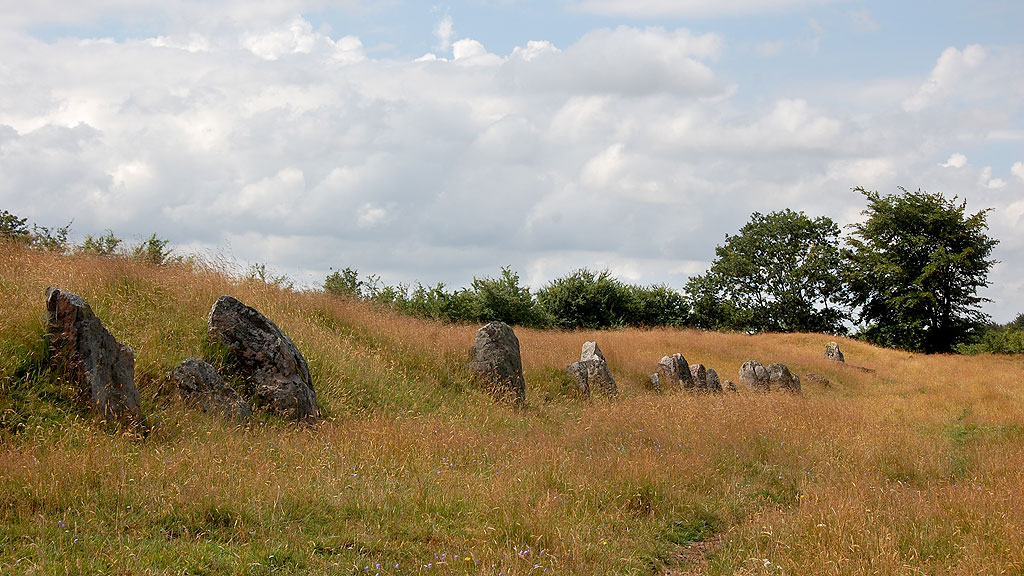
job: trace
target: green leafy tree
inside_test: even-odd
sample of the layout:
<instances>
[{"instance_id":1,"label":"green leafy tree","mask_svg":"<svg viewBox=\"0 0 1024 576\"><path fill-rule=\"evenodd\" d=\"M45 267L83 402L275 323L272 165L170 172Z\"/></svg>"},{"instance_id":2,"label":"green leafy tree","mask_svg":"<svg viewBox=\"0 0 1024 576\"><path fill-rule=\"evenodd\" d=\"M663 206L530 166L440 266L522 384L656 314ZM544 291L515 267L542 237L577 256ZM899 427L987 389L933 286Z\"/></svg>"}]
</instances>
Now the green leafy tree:
<instances>
[{"instance_id":1,"label":"green leafy tree","mask_svg":"<svg viewBox=\"0 0 1024 576\"><path fill-rule=\"evenodd\" d=\"M325 279L323 287L325 292L338 296L346 296L359 298L363 297L363 293L367 288L367 283L359 279L359 275L357 270L350 267L347 267L342 270L336 270L330 273Z\"/></svg>"},{"instance_id":2,"label":"green leafy tree","mask_svg":"<svg viewBox=\"0 0 1024 576\"><path fill-rule=\"evenodd\" d=\"M159 266L167 263L172 260L171 256L172 250L167 248L169 240L159 238L155 232L150 237L143 241L132 249L133 256L151 264Z\"/></svg>"},{"instance_id":3,"label":"green leafy tree","mask_svg":"<svg viewBox=\"0 0 1024 576\"><path fill-rule=\"evenodd\" d=\"M28 240L30 233L26 223L27 218L20 218L6 210L0 210L0 238L19 240Z\"/></svg>"},{"instance_id":4,"label":"green leafy tree","mask_svg":"<svg viewBox=\"0 0 1024 576\"><path fill-rule=\"evenodd\" d=\"M647 287L631 285L625 287L628 296L626 321L629 325L650 327L657 326L681 326L688 322L689 316L689 307L684 296L677 291L663 284L659 284Z\"/></svg>"},{"instance_id":5,"label":"green leafy tree","mask_svg":"<svg viewBox=\"0 0 1024 576\"><path fill-rule=\"evenodd\" d=\"M711 324L710 327L777 332L843 332L847 312L840 305L843 285L840 276L839 227L828 217L810 218L803 213L787 209L765 215L755 212L735 236L726 236L726 244L716 247L716 259L707 273L691 279L687 288L697 316L708 314L710 318L696 321Z\"/></svg>"},{"instance_id":6,"label":"green leafy tree","mask_svg":"<svg viewBox=\"0 0 1024 576\"><path fill-rule=\"evenodd\" d=\"M538 326L545 324L543 316L529 288L519 284L520 280L518 274L509 267L503 267L499 278L473 278L472 287L478 307L477 317L482 321L500 321L515 325Z\"/></svg>"},{"instance_id":7,"label":"green leafy tree","mask_svg":"<svg viewBox=\"0 0 1024 576\"><path fill-rule=\"evenodd\" d=\"M978 289L988 285L987 275L994 262L989 256L998 241L987 236L986 209L970 215L966 211L966 203L921 191L911 192L901 187L901 194L885 196L860 188L854 188L867 198L866 221L852 225L853 235L848 241L847 257L850 303L858 308L859 320L866 324L861 334L866 340L881 345L931 353L950 352L983 325L986 316L977 307L988 299L977 296Z\"/></svg>"},{"instance_id":8,"label":"green leafy tree","mask_svg":"<svg viewBox=\"0 0 1024 576\"><path fill-rule=\"evenodd\" d=\"M113 256L122 243L121 239L116 237L109 228L103 235L95 237L91 235L87 235L80 246L78 248L78 252L103 256Z\"/></svg>"},{"instance_id":9,"label":"green leafy tree","mask_svg":"<svg viewBox=\"0 0 1024 576\"><path fill-rule=\"evenodd\" d=\"M628 324L631 304L631 299L628 287L613 277L607 269L596 273L584 268L575 271L564 277L551 281L537 292L537 300L546 313L550 315L555 326L572 329L583 328L595 329Z\"/></svg>"}]
</instances>

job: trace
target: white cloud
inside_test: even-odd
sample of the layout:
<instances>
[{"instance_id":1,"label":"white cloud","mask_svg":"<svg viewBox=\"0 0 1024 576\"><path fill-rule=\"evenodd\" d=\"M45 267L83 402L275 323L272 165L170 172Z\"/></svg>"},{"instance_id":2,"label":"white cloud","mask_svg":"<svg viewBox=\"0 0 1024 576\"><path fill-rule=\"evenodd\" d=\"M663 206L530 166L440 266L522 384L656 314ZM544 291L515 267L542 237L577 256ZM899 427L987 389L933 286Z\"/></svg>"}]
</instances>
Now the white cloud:
<instances>
[{"instance_id":1,"label":"white cloud","mask_svg":"<svg viewBox=\"0 0 1024 576\"><path fill-rule=\"evenodd\" d=\"M508 264L526 273L534 286L577 267L608 267L632 281L682 286L688 274L701 271L726 233L734 233L755 210L801 209L848 223L860 217L863 201L852 185L893 193L897 185L960 194L978 208L995 207L991 223L1003 262L1024 260L1019 198L1024 195L1024 162L1015 163L1004 180L971 166L959 151L940 164L936 155L963 149L977 165L990 164L981 150L1021 131L1021 49L989 46L947 51L917 76L860 80L858 91L826 77L812 88L796 84L775 92L736 74L733 59L753 56L731 50L721 35L657 28L624 27L591 31L564 47L541 39L497 55L475 39L450 37L450 52L416 61L383 58L355 35L336 35L291 12L255 5L255 15L189 2L173 10L211 10L213 23L163 30L153 38L84 43L73 39L44 42L0 33L0 206L43 225L61 225L72 218L78 234L97 234L109 227L122 237L146 236L154 231L180 245L215 251L229 244L234 257L321 280L328 266L352 266L392 282L421 280L459 286ZM902 110L928 76L934 80L912 114ZM755 60L763 74L773 73L777 61Z\"/></svg>"},{"instance_id":2,"label":"white cloud","mask_svg":"<svg viewBox=\"0 0 1024 576\"><path fill-rule=\"evenodd\" d=\"M434 30L434 34L438 42L437 47L440 51L446 52L451 48L455 33L454 28L454 21L452 17L446 14L437 24Z\"/></svg>"},{"instance_id":3,"label":"white cloud","mask_svg":"<svg viewBox=\"0 0 1024 576\"><path fill-rule=\"evenodd\" d=\"M1013 164L1011 168L1011 173L1023 182L1024 182L1024 162L1017 161Z\"/></svg>"},{"instance_id":4,"label":"white cloud","mask_svg":"<svg viewBox=\"0 0 1024 576\"><path fill-rule=\"evenodd\" d=\"M642 18L710 18L728 16L744 16L785 11L835 3L838 0L645 0L577 0L570 5L580 11L607 16Z\"/></svg>"},{"instance_id":5,"label":"white cloud","mask_svg":"<svg viewBox=\"0 0 1024 576\"><path fill-rule=\"evenodd\" d=\"M941 98L944 94L968 83L974 71L978 69L986 59L987 54L985 49L979 45L969 45L962 52L954 47L947 48L939 58L928 79L920 86L915 94L903 102L903 109L909 112L920 112L932 104L937 98Z\"/></svg>"},{"instance_id":6,"label":"white cloud","mask_svg":"<svg viewBox=\"0 0 1024 576\"><path fill-rule=\"evenodd\" d=\"M945 163L939 165L946 168L961 168L967 165L967 158L964 154L960 153L953 153Z\"/></svg>"},{"instance_id":7,"label":"white cloud","mask_svg":"<svg viewBox=\"0 0 1024 576\"><path fill-rule=\"evenodd\" d=\"M1005 188L1007 184L1003 179L997 178L993 178L993 172L992 167L986 165L979 174L978 183L990 189L1000 189Z\"/></svg>"}]
</instances>

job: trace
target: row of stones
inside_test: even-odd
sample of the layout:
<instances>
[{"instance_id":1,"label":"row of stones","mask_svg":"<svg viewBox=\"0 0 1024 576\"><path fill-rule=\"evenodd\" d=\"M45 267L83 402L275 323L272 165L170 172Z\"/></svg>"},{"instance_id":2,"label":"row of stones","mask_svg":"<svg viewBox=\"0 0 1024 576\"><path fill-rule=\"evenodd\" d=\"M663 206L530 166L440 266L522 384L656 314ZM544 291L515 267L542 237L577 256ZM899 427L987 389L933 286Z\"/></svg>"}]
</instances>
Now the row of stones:
<instances>
[{"instance_id":1,"label":"row of stones","mask_svg":"<svg viewBox=\"0 0 1024 576\"><path fill-rule=\"evenodd\" d=\"M511 327L501 322L491 322L477 332L475 344L470 350L472 360L468 367L479 377L485 380L493 390L518 402L525 401L525 386L519 342ZM650 377L651 387L657 391L676 389L715 393L726 391L738 391L736 384L729 380L721 383L718 372L701 364L689 364L681 353L661 357ZM581 396L589 397L594 392L612 396L617 394L617 385L597 342L586 342L583 346L580 359L566 367L565 371ZM757 360L748 360L739 369L739 382L747 389L759 392L769 392L775 390L801 393L800 376L794 375L784 363L773 363L766 367ZM826 346L825 357L842 363L845 359L836 342L831 342Z\"/></svg>"},{"instance_id":2,"label":"row of stones","mask_svg":"<svg viewBox=\"0 0 1024 576\"><path fill-rule=\"evenodd\" d=\"M208 316L209 333L228 349L239 376L251 384L253 394L260 405L288 419L299 420L320 416L307 362L290 338L263 314L232 297L224 295L216 300ZM47 319L51 348L59 361L86 390L93 406L107 418L132 422L140 422L138 394L134 381L134 355L132 349L117 342L80 296L51 287L46 292ZM468 369L497 392L519 403L525 401L525 387L519 342L511 327L501 322L491 322L477 331ZM217 412L242 423L252 418L252 407L239 393L228 385L213 366L198 358L188 358L166 376L185 401L209 412ZM688 364L681 353L662 357L650 378L653 389L685 389L716 393L737 388L730 380L720 384L717 372L700 364ZM580 394L588 397L592 391L611 396L617 395L617 385L597 342L585 342L580 359L565 368ZM755 391L785 390L800 393L800 380L783 364L764 365L750 360L740 368L740 382ZM842 354L835 343L830 343L825 355L842 362Z\"/></svg>"}]
</instances>

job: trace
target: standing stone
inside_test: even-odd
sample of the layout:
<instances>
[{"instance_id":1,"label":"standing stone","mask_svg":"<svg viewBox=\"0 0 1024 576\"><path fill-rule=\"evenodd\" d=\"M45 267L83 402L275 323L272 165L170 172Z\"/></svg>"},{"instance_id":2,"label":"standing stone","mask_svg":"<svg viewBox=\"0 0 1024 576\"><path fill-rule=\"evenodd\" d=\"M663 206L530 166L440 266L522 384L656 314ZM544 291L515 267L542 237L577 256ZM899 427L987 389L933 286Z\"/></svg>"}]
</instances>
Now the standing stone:
<instances>
[{"instance_id":1,"label":"standing stone","mask_svg":"<svg viewBox=\"0 0 1024 576\"><path fill-rule=\"evenodd\" d=\"M89 398L91 405L105 417L127 423L139 423L140 412L137 389L134 380L134 357L132 349L117 342L80 296L50 286L46 292L47 320L51 348Z\"/></svg>"},{"instance_id":2,"label":"standing stone","mask_svg":"<svg viewBox=\"0 0 1024 576\"><path fill-rule=\"evenodd\" d=\"M662 387L659 374L655 373L649 376L651 384L651 389L652 389L658 392L662 392Z\"/></svg>"},{"instance_id":3,"label":"standing stone","mask_svg":"<svg viewBox=\"0 0 1024 576\"><path fill-rule=\"evenodd\" d=\"M243 375L251 379L257 396L263 404L287 419L296 420L312 418L319 415L315 393L306 361L290 338L274 323L256 310L243 304L232 296L221 296L214 304L208 318L209 332L229 348Z\"/></svg>"},{"instance_id":4,"label":"standing stone","mask_svg":"<svg viewBox=\"0 0 1024 576\"><path fill-rule=\"evenodd\" d=\"M599 348L595 342L587 342L583 345L580 361L574 363L567 367L566 371L575 381L577 390L584 396L589 396L592 391L597 391L604 394L613 396L617 394L617 387L615 381Z\"/></svg>"},{"instance_id":5,"label":"standing stone","mask_svg":"<svg viewBox=\"0 0 1024 576\"><path fill-rule=\"evenodd\" d=\"M689 364L688 369L690 373L696 389L701 391L705 391L707 386L707 372L706 367L702 364L697 363L695 364Z\"/></svg>"},{"instance_id":6,"label":"standing stone","mask_svg":"<svg viewBox=\"0 0 1024 576\"><path fill-rule=\"evenodd\" d=\"M742 365L739 372L739 379L741 384L750 389L760 392L766 392L770 391L769 375L767 370L759 361L749 360Z\"/></svg>"},{"instance_id":7,"label":"standing stone","mask_svg":"<svg viewBox=\"0 0 1024 576\"><path fill-rule=\"evenodd\" d=\"M771 389L783 390L795 393L801 393L801 388L799 377L791 373L786 365L779 363L773 363L767 369Z\"/></svg>"},{"instance_id":8,"label":"standing stone","mask_svg":"<svg viewBox=\"0 0 1024 576\"><path fill-rule=\"evenodd\" d=\"M613 396L617 394L617 386L608 366L606 360L596 342L586 342L582 348L580 362L586 366L588 381L592 390L596 390L606 395Z\"/></svg>"},{"instance_id":9,"label":"standing stone","mask_svg":"<svg viewBox=\"0 0 1024 576\"><path fill-rule=\"evenodd\" d=\"M198 408L207 413L215 412L242 424L251 421L252 411L248 403L232 388L226 384L213 366L199 358L188 358L167 375L167 380L173 383L183 401Z\"/></svg>"},{"instance_id":10,"label":"standing stone","mask_svg":"<svg viewBox=\"0 0 1024 576\"><path fill-rule=\"evenodd\" d=\"M655 368L655 374L659 376L659 380L662 387L669 389L692 389L695 384L689 369L689 365L682 354L677 353L672 355L663 357L658 363Z\"/></svg>"},{"instance_id":11,"label":"standing stone","mask_svg":"<svg viewBox=\"0 0 1024 576\"><path fill-rule=\"evenodd\" d=\"M571 364L564 369L575 387L575 392L581 397L586 398L590 397L590 390L587 367L581 362L578 361Z\"/></svg>"},{"instance_id":12,"label":"standing stone","mask_svg":"<svg viewBox=\"0 0 1024 576\"><path fill-rule=\"evenodd\" d=\"M738 388L734 382L730 380L725 380L722 384L723 391L728 392L734 392L732 393L738 392Z\"/></svg>"},{"instance_id":13,"label":"standing stone","mask_svg":"<svg viewBox=\"0 0 1024 576\"><path fill-rule=\"evenodd\" d=\"M470 349L471 361L467 368L479 378L483 379L495 394L511 398L517 403L523 403L525 399L525 380L523 376L520 348L519 342L511 327L502 322L491 322L478 330L474 344Z\"/></svg>"},{"instance_id":14,"label":"standing stone","mask_svg":"<svg viewBox=\"0 0 1024 576\"><path fill-rule=\"evenodd\" d=\"M838 343L833 341L827 344L825 350L824 354L825 358L835 361L845 363L845 359L843 354L839 347Z\"/></svg>"},{"instance_id":15,"label":"standing stone","mask_svg":"<svg viewBox=\"0 0 1024 576\"><path fill-rule=\"evenodd\" d=\"M722 386L718 373L712 368L707 368L706 373L706 387L708 392L716 394L722 392Z\"/></svg>"}]
</instances>

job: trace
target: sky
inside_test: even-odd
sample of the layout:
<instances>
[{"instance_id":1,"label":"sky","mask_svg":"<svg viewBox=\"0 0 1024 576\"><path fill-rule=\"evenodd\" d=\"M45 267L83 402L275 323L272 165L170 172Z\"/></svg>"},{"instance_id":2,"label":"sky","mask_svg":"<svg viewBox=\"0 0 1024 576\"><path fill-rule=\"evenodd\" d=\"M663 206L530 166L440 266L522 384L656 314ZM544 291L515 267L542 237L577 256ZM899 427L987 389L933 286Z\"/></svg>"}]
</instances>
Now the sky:
<instances>
[{"instance_id":1,"label":"sky","mask_svg":"<svg viewBox=\"0 0 1024 576\"><path fill-rule=\"evenodd\" d=\"M866 201L854 186L889 194L919 189L965 200L969 213L988 209L989 234L998 240L984 310L1001 323L1024 311L1024 4L1016 0L910 2L821 0L469 0L442 3L345 0L0 0L0 208L50 228L72 222L72 239L111 232L134 243L156 232L177 250L289 276L300 286L315 286L332 270L350 267L385 281L462 286L511 266L533 289L580 268L607 269L624 282L684 287L688 277L705 272L720 245L755 213L792 209L847 225L862 220Z\"/></svg>"}]
</instances>

